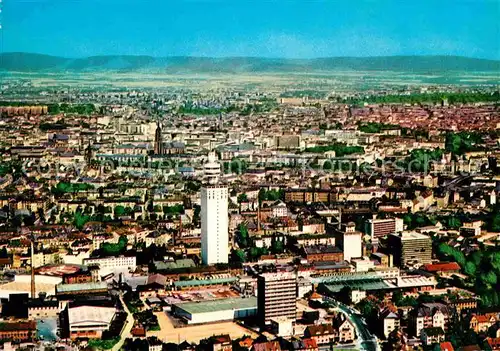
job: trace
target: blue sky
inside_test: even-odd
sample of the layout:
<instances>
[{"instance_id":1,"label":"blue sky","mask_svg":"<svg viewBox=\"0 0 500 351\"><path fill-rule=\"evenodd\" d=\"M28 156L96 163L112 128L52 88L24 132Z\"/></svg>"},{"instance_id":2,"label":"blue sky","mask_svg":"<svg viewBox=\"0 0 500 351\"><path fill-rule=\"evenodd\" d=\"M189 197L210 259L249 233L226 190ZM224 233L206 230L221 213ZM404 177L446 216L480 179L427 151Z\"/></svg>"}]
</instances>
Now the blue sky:
<instances>
[{"instance_id":1,"label":"blue sky","mask_svg":"<svg viewBox=\"0 0 500 351\"><path fill-rule=\"evenodd\" d=\"M431 55L460 55L472 57L500 59L500 0L350 0L344 1L328 0L322 1L300 0L114 0L2 0L3 6L1 15L2 30L0 50L4 52L20 51L41 53L69 57L80 57L94 55L125 54L161 56L190 55L195 56L248 56L302 58L337 56Z\"/></svg>"}]
</instances>

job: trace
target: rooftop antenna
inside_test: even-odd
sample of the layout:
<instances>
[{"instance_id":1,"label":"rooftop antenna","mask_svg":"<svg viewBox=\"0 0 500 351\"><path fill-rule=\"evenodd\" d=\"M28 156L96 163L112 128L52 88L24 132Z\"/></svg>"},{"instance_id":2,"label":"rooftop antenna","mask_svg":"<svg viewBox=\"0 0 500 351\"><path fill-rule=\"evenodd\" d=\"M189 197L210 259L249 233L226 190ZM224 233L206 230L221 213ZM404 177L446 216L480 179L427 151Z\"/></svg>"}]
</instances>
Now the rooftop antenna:
<instances>
[{"instance_id":1,"label":"rooftop antenna","mask_svg":"<svg viewBox=\"0 0 500 351\"><path fill-rule=\"evenodd\" d=\"M34 299L36 298L35 277L34 256L34 237L32 234L31 239L31 298Z\"/></svg>"}]
</instances>

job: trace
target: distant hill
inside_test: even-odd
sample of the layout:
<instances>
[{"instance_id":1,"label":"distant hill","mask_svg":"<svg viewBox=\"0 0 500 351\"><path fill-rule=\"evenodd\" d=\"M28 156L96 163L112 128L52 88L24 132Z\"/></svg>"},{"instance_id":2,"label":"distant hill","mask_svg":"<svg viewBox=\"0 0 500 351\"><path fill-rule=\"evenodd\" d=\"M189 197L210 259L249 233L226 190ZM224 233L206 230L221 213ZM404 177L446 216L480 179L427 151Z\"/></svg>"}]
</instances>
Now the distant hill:
<instances>
[{"instance_id":1,"label":"distant hill","mask_svg":"<svg viewBox=\"0 0 500 351\"><path fill-rule=\"evenodd\" d=\"M258 72L305 72L316 71L349 70L368 71L372 70L383 71L429 72L458 71L491 71L500 72L500 61L453 56L397 56L375 57L339 57L308 59L279 59L248 57L237 57L219 58L179 56L165 57L116 55L102 56L94 56L76 59L29 53L1 53L0 58L0 71L40 72L45 71L123 71L156 70L172 73L208 73L212 72L231 73Z\"/></svg>"}]
</instances>

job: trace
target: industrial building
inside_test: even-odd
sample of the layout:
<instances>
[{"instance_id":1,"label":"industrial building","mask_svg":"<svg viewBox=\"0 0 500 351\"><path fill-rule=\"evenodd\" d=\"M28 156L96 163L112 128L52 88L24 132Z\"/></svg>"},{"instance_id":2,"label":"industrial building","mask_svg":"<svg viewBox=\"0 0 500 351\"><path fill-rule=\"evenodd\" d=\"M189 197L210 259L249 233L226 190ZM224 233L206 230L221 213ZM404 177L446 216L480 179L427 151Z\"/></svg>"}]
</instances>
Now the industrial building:
<instances>
[{"instance_id":1,"label":"industrial building","mask_svg":"<svg viewBox=\"0 0 500 351\"><path fill-rule=\"evenodd\" d=\"M84 305L75 307L69 306L67 311L68 317L68 324L70 336L71 339L84 338L100 338L103 331L108 330L116 313L116 307L88 306Z\"/></svg>"},{"instance_id":2,"label":"industrial building","mask_svg":"<svg viewBox=\"0 0 500 351\"><path fill-rule=\"evenodd\" d=\"M10 294L30 293L31 287L32 277L29 275L16 275L13 281L5 283L0 285L0 298L8 298ZM48 296L55 295L56 285L60 283L62 279L58 277L47 276L36 274L35 277L35 290L37 293L40 292L46 293Z\"/></svg>"},{"instance_id":3,"label":"industrial building","mask_svg":"<svg viewBox=\"0 0 500 351\"><path fill-rule=\"evenodd\" d=\"M253 296L245 297L246 298L237 297L204 301L189 302L174 304L172 306L172 313L176 316L181 318L188 324L196 324L217 322L224 321L229 321L254 316L257 314L257 298Z\"/></svg>"}]
</instances>

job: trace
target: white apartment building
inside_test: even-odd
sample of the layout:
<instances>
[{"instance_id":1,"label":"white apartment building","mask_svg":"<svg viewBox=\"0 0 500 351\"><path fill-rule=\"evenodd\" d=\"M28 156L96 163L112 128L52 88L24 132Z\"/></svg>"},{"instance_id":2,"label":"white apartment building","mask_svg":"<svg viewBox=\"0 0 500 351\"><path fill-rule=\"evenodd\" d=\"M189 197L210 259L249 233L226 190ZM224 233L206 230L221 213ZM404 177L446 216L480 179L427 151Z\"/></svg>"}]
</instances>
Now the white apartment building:
<instances>
[{"instance_id":1,"label":"white apartment building","mask_svg":"<svg viewBox=\"0 0 500 351\"><path fill-rule=\"evenodd\" d=\"M201 188L201 253L203 265L211 265L219 263L228 263L228 256L229 252L228 247L229 242L228 225L228 187L220 185L207 185Z\"/></svg>"},{"instance_id":2,"label":"white apartment building","mask_svg":"<svg viewBox=\"0 0 500 351\"><path fill-rule=\"evenodd\" d=\"M100 271L112 271L117 270L130 269L135 270L136 266L136 256L112 256L114 257L94 258L87 258L83 260L84 265L99 265Z\"/></svg>"},{"instance_id":3,"label":"white apartment building","mask_svg":"<svg viewBox=\"0 0 500 351\"><path fill-rule=\"evenodd\" d=\"M354 223L349 223L345 228L344 232L341 235L341 240L338 241L343 251L344 256L344 260L349 261L353 258L358 258L362 257L362 232L356 231Z\"/></svg>"}]
</instances>

